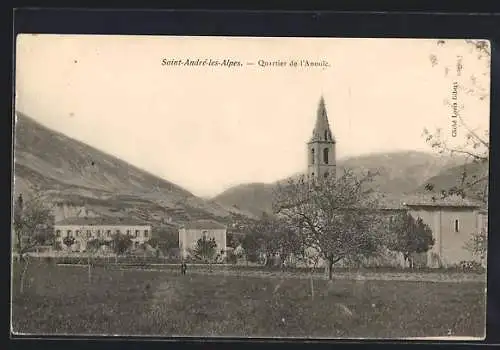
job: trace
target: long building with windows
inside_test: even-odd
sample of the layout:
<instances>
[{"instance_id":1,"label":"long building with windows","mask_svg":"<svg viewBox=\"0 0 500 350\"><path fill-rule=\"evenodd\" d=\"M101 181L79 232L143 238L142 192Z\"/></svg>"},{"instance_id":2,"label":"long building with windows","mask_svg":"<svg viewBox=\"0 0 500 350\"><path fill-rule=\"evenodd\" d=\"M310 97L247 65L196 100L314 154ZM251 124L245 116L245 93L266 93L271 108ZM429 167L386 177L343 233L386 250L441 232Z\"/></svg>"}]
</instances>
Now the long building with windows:
<instances>
[{"instance_id":1,"label":"long building with windows","mask_svg":"<svg viewBox=\"0 0 500 350\"><path fill-rule=\"evenodd\" d=\"M87 242L96 239L100 239L106 241L111 241L115 235L120 234L129 236L133 242L134 248L146 242L152 238L152 234L151 225L141 221L127 218L79 217L67 218L55 223L54 228L56 242L58 242L63 246L65 237L72 237L76 240L71 249L77 251L85 251Z\"/></svg>"}]
</instances>

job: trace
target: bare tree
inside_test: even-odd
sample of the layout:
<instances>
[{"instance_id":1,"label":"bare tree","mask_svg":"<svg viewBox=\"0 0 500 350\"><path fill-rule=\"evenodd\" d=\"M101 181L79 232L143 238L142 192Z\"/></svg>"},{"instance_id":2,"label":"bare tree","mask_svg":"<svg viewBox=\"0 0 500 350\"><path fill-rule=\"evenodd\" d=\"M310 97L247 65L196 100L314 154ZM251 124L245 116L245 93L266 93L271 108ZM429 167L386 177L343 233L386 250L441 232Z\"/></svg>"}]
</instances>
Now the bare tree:
<instances>
[{"instance_id":1,"label":"bare tree","mask_svg":"<svg viewBox=\"0 0 500 350\"><path fill-rule=\"evenodd\" d=\"M310 181L304 176L289 180L287 184L278 187L275 193L274 208L275 212L287 220L290 225L296 228L306 249L315 250L327 263L326 267L329 280L333 278L332 271L333 265L342 259L355 260L377 254L382 244L381 233L383 218L378 212L376 198L368 194L372 191L365 185L373 179L374 174L369 173L359 177L349 170L345 170L343 175L338 178L330 177L316 181Z\"/></svg>"},{"instance_id":2,"label":"bare tree","mask_svg":"<svg viewBox=\"0 0 500 350\"><path fill-rule=\"evenodd\" d=\"M41 198L37 197L32 197L25 200L21 194L16 200L14 211L14 222L13 222L15 238L15 244L14 248L18 255L22 268L20 284L20 293L24 293L24 284L29 262L29 257L28 253L38 246L43 244L46 238L43 233L47 226L51 226L52 217L50 208L45 205Z\"/></svg>"},{"instance_id":3,"label":"bare tree","mask_svg":"<svg viewBox=\"0 0 500 350\"><path fill-rule=\"evenodd\" d=\"M488 102L489 96L489 82L491 50L488 42L483 40L466 40L468 47L468 61L462 56L454 57L452 61L444 59L443 49L449 44L447 40L438 40L436 47L436 52L430 56L430 61L433 67L439 67L443 69L445 77L449 77L455 71L453 86L455 96L460 93L460 98L445 99L444 103L451 108L461 128L466 130L465 136L460 144L453 146L445 136L441 129L432 130L424 129L423 134L428 144L439 153L458 154L466 157L462 172L456 186L441 190L442 196L455 195L468 196L487 204L488 200L488 173L489 151L489 128L481 129L477 127L470 121L465 120L463 114L466 104L464 100L471 100ZM435 189L433 184L427 184L427 189L431 191ZM475 64L473 68L468 69L473 62ZM456 133L452 137L457 137Z\"/></svg>"}]
</instances>

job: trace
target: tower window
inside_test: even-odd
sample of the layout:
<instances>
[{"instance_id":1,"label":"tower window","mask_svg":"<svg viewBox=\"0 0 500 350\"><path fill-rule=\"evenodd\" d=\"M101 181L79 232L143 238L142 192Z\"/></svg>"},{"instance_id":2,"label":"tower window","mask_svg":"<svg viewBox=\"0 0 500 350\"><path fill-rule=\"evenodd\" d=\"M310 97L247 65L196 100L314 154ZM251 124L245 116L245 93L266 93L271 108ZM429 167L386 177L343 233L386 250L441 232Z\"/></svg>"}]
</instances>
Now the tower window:
<instances>
[{"instance_id":1,"label":"tower window","mask_svg":"<svg viewBox=\"0 0 500 350\"><path fill-rule=\"evenodd\" d=\"M330 173L326 172L325 171L324 176L325 179L328 178L329 174Z\"/></svg>"},{"instance_id":2,"label":"tower window","mask_svg":"<svg viewBox=\"0 0 500 350\"><path fill-rule=\"evenodd\" d=\"M459 221L460 220L456 219L454 225L455 232L458 233L459 231Z\"/></svg>"},{"instance_id":3,"label":"tower window","mask_svg":"<svg viewBox=\"0 0 500 350\"><path fill-rule=\"evenodd\" d=\"M314 164L315 162L315 150L313 149L311 149L311 153L312 159L311 163Z\"/></svg>"},{"instance_id":4,"label":"tower window","mask_svg":"<svg viewBox=\"0 0 500 350\"><path fill-rule=\"evenodd\" d=\"M312 177L313 179L315 175L315 174L313 171L311 175Z\"/></svg>"},{"instance_id":5,"label":"tower window","mask_svg":"<svg viewBox=\"0 0 500 350\"><path fill-rule=\"evenodd\" d=\"M328 139L328 132L326 129L324 132L324 138L326 142Z\"/></svg>"},{"instance_id":6,"label":"tower window","mask_svg":"<svg viewBox=\"0 0 500 350\"><path fill-rule=\"evenodd\" d=\"M323 151L323 159L325 164L328 164L329 162L329 152L328 148L325 148Z\"/></svg>"}]
</instances>

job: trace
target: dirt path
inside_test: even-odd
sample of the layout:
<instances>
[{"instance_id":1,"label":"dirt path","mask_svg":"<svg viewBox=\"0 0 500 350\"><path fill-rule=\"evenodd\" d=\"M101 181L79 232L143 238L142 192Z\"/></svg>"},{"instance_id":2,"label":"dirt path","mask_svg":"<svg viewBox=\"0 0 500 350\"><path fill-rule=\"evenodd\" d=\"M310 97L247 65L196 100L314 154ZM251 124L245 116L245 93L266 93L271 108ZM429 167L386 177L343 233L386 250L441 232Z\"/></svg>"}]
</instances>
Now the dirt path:
<instances>
[{"instance_id":1,"label":"dirt path","mask_svg":"<svg viewBox=\"0 0 500 350\"><path fill-rule=\"evenodd\" d=\"M397 281L414 281L442 283L486 282L486 276L481 274L449 273L377 273L373 272L355 273L342 272L334 274L334 279L351 280L358 280ZM197 275L242 276L266 278L291 278L306 279L311 278L309 274L301 272L261 271L246 271L220 270L214 269L211 273L207 270L197 269L188 270L188 274ZM128 267L126 268L118 268L125 270L137 270L165 272L172 272L172 269L148 268L143 269L139 268ZM324 279L324 273L318 272L313 275L313 279Z\"/></svg>"}]
</instances>

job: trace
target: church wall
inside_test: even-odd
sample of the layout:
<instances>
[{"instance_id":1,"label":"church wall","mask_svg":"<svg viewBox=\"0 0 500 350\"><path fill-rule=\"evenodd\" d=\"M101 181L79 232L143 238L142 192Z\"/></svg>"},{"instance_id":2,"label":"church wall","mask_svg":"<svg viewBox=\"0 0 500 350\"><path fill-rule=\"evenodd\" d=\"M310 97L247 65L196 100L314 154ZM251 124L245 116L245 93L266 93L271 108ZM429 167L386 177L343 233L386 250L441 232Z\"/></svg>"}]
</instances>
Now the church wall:
<instances>
[{"instance_id":1,"label":"church wall","mask_svg":"<svg viewBox=\"0 0 500 350\"><path fill-rule=\"evenodd\" d=\"M435 244L427 254L428 266L432 267L447 266L458 264L462 261L467 261L474 260L473 256L464 247L466 243L470 238L472 233L478 231L478 213L471 208L431 207L412 208L410 212L414 218L420 217L431 229L435 240ZM459 230L455 233L455 221L458 220Z\"/></svg>"},{"instance_id":2,"label":"church wall","mask_svg":"<svg viewBox=\"0 0 500 350\"><path fill-rule=\"evenodd\" d=\"M464 248L465 244L478 229L477 224L477 214L472 210L461 209L463 210L451 210L441 211L441 215L442 255L445 265L450 265L457 264L464 260L466 261L475 260L471 253ZM458 233L455 229L455 223L458 219Z\"/></svg>"}]
</instances>

